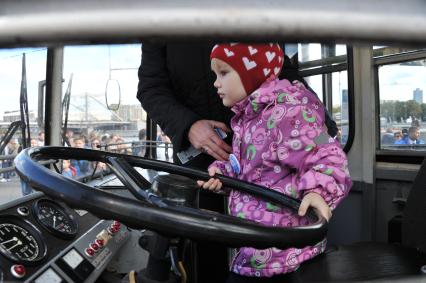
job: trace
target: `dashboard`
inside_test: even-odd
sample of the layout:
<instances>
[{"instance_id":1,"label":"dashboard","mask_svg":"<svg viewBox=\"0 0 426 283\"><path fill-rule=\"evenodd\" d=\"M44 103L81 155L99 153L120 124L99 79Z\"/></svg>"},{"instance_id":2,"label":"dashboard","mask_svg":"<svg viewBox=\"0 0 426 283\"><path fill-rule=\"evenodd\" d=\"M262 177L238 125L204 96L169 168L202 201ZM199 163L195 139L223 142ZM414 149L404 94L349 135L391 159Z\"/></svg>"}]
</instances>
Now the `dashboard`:
<instances>
[{"instance_id":1,"label":"dashboard","mask_svg":"<svg viewBox=\"0 0 426 283\"><path fill-rule=\"evenodd\" d=\"M0 255L1 265L0 282L18 281L27 282L94 282L101 274L109 262L118 252L129 236L130 231L125 225L113 220L103 220L84 210L72 209L65 204L52 199L41 193L35 193L0 206Z\"/></svg>"}]
</instances>

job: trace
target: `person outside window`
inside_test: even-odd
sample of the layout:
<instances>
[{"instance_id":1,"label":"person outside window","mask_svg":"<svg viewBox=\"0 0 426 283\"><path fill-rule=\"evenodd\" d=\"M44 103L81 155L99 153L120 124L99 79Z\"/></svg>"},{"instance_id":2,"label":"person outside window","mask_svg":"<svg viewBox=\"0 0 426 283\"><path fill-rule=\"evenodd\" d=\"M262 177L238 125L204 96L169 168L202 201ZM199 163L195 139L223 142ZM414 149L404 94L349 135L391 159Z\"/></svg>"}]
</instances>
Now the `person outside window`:
<instances>
[{"instance_id":1,"label":"person outside window","mask_svg":"<svg viewBox=\"0 0 426 283\"><path fill-rule=\"evenodd\" d=\"M77 177L84 176L88 174L90 169L90 165L89 161L85 160L71 160L71 165L76 169L77 173ZM81 136L79 136L74 138L74 147L77 148L86 148L85 138Z\"/></svg>"},{"instance_id":2,"label":"person outside window","mask_svg":"<svg viewBox=\"0 0 426 283\"><path fill-rule=\"evenodd\" d=\"M425 141L421 139L420 138L420 131L418 127L413 126L408 129L408 135L404 136L401 140L396 141L395 144L402 145L414 145L421 144L419 145L425 144Z\"/></svg>"},{"instance_id":3,"label":"person outside window","mask_svg":"<svg viewBox=\"0 0 426 283\"><path fill-rule=\"evenodd\" d=\"M19 146L18 140L14 138L12 138L3 150L2 155L8 156L9 155L16 155L18 154ZM11 180L12 175L14 174L13 171L11 171L3 173L3 177L0 181L3 182L10 182ZM13 163L13 158L11 159L3 160L2 167L4 168L8 168L12 167Z\"/></svg>"},{"instance_id":4,"label":"person outside window","mask_svg":"<svg viewBox=\"0 0 426 283\"><path fill-rule=\"evenodd\" d=\"M62 165L63 166L62 171L62 175L68 177L68 178L72 178L76 177L77 173L77 172L76 168L72 166L70 160L63 160Z\"/></svg>"},{"instance_id":5,"label":"person outside window","mask_svg":"<svg viewBox=\"0 0 426 283\"><path fill-rule=\"evenodd\" d=\"M391 128L387 128L385 134L384 133L381 140L381 144L384 145L394 144L395 142L395 137L392 129Z\"/></svg>"},{"instance_id":6,"label":"person outside window","mask_svg":"<svg viewBox=\"0 0 426 283\"><path fill-rule=\"evenodd\" d=\"M137 156L143 156L145 155L146 145L146 129L140 129L138 135L138 142L133 142L132 145L132 155Z\"/></svg>"},{"instance_id":7,"label":"person outside window","mask_svg":"<svg viewBox=\"0 0 426 283\"><path fill-rule=\"evenodd\" d=\"M38 146L44 146L45 144L45 135L44 131L40 131L38 134L37 143L38 141Z\"/></svg>"},{"instance_id":8,"label":"person outside window","mask_svg":"<svg viewBox=\"0 0 426 283\"><path fill-rule=\"evenodd\" d=\"M395 143L402 139L403 135L401 131L402 130L397 130L394 134L394 139Z\"/></svg>"}]
</instances>

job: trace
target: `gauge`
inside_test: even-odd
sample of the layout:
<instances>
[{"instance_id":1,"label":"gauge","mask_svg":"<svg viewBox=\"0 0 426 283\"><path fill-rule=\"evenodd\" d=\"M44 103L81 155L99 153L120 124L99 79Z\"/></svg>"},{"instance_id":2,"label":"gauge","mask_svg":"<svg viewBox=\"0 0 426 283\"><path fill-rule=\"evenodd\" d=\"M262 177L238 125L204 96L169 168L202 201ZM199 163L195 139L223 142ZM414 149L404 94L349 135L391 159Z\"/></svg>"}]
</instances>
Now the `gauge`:
<instances>
[{"instance_id":1,"label":"gauge","mask_svg":"<svg viewBox=\"0 0 426 283\"><path fill-rule=\"evenodd\" d=\"M73 215L69 213L66 209L55 202L51 200L47 199L41 199L34 204L33 209L35 217L40 224L51 233L55 235L66 239L70 239L76 236L78 227Z\"/></svg>"},{"instance_id":2,"label":"gauge","mask_svg":"<svg viewBox=\"0 0 426 283\"><path fill-rule=\"evenodd\" d=\"M29 263L41 260L47 254L46 246L38 230L30 224L25 221L9 216L11 217L0 217L0 253L13 261Z\"/></svg>"}]
</instances>

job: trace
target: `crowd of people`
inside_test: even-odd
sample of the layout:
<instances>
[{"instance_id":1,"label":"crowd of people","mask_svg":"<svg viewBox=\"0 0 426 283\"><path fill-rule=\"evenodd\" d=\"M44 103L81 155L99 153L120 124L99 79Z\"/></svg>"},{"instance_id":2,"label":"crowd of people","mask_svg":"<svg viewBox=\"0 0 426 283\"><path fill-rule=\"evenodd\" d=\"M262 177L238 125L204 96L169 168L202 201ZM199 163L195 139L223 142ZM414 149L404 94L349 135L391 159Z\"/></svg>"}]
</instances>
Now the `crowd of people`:
<instances>
[{"instance_id":1,"label":"crowd of people","mask_svg":"<svg viewBox=\"0 0 426 283\"><path fill-rule=\"evenodd\" d=\"M115 153L139 156L144 156L146 145L146 130L142 128L139 132L139 141L126 142L123 137L116 134L110 134L106 133L101 135L95 131L90 132L88 136L81 134L77 135L69 128L66 133L66 145L77 148L83 148L97 150L102 150ZM63 175L74 178L83 177L106 169L107 167L105 163L99 162L92 162L85 160L63 160Z\"/></svg>"},{"instance_id":2,"label":"crowd of people","mask_svg":"<svg viewBox=\"0 0 426 283\"><path fill-rule=\"evenodd\" d=\"M393 128L387 128L385 133L381 136L381 145L422 145L426 144L424 140L420 138L420 130L418 126L412 126L407 129Z\"/></svg>"},{"instance_id":3,"label":"crowd of people","mask_svg":"<svg viewBox=\"0 0 426 283\"><path fill-rule=\"evenodd\" d=\"M76 133L72 130L68 129L65 135L65 146L98 150L102 150L117 153L138 156L144 156L147 144L146 135L146 130L142 128L139 132L139 141L126 142L123 137L116 134L107 134L109 133L100 134L94 130L87 135ZM85 160L62 160L62 175L72 178L81 178L105 170L107 165L101 162L93 162ZM1 154L3 158L0 162L0 167L4 169L13 167L13 159L22 149L22 145L17 138L13 138L9 142ZM37 135L37 137L30 140L30 147L45 146L45 134L41 130ZM0 182L10 182L12 178L17 176L14 170L7 170L0 175ZM170 140L161 130L156 139L156 146L158 142L166 144L170 143ZM32 190L26 183L21 182L21 190L23 195L31 194ZM166 152L165 157L169 156ZM171 145L168 147L171 149Z\"/></svg>"}]
</instances>

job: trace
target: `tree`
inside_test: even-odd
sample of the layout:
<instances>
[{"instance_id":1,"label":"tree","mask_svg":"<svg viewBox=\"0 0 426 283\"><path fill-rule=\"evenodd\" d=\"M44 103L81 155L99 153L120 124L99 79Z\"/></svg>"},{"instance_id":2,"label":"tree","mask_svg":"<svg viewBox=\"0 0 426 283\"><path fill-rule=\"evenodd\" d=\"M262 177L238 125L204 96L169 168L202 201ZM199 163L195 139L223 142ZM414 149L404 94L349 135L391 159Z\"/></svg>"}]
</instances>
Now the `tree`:
<instances>
[{"instance_id":1,"label":"tree","mask_svg":"<svg viewBox=\"0 0 426 283\"><path fill-rule=\"evenodd\" d=\"M406 102L407 108L407 114L413 118L413 119L421 117L422 111L420 104L416 101L414 100L410 100Z\"/></svg>"},{"instance_id":2,"label":"tree","mask_svg":"<svg viewBox=\"0 0 426 283\"><path fill-rule=\"evenodd\" d=\"M422 103L421 106L422 115L421 118L422 121L426 121L426 103Z\"/></svg>"},{"instance_id":3,"label":"tree","mask_svg":"<svg viewBox=\"0 0 426 283\"><path fill-rule=\"evenodd\" d=\"M404 119L408 118L408 117L406 109L406 103L401 101L396 101L395 104L395 117L397 121L401 121L401 119L406 120Z\"/></svg>"},{"instance_id":4,"label":"tree","mask_svg":"<svg viewBox=\"0 0 426 283\"><path fill-rule=\"evenodd\" d=\"M380 116L386 118L388 122L394 121L396 117L395 116L395 102L393 101L383 101L380 106Z\"/></svg>"}]
</instances>

